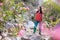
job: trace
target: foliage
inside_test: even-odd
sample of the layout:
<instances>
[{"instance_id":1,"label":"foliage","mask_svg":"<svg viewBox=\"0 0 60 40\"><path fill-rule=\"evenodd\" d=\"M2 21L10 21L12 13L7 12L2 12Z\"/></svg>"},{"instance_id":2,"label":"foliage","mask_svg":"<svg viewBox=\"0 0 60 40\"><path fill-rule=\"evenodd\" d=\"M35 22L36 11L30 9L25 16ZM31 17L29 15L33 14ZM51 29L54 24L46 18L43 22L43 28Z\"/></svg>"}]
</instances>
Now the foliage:
<instances>
[{"instance_id":1,"label":"foliage","mask_svg":"<svg viewBox=\"0 0 60 40\"><path fill-rule=\"evenodd\" d=\"M0 0L0 2L3 2L5 0Z\"/></svg>"},{"instance_id":2,"label":"foliage","mask_svg":"<svg viewBox=\"0 0 60 40\"><path fill-rule=\"evenodd\" d=\"M2 22L0 19L0 28L4 29L2 28L4 28L4 24L7 24L5 23L10 21L8 20L12 20L15 19L13 20L19 19L18 23L23 21L23 15L27 10L25 6L24 8L23 2L20 0L0 0L0 2L4 3L3 4L0 8L2 9L1 14L0 12L1 16L0 18L4 19L3 20ZM18 29L16 28L14 28L13 33L19 32L18 31ZM21 6L23 8L24 9L20 10ZM20 14L21 16L22 17L19 16ZM14 32L14 30L15 30L15 31ZM14 35L15 35L15 34L14 33Z\"/></svg>"},{"instance_id":3,"label":"foliage","mask_svg":"<svg viewBox=\"0 0 60 40\"><path fill-rule=\"evenodd\" d=\"M53 16L53 18L56 18L54 19L59 20L58 16L59 18L60 16L60 6L55 3L51 1L48 1L46 2L42 5L46 8L45 13L45 20L48 20L49 23L49 20L51 24L51 20L50 17ZM56 21L54 21L55 23L54 22L55 26L57 24ZM53 19L52 18L52 20L53 20ZM53 24L52 23L52 25L53 25Z\"/></svg>"}]
</instances>

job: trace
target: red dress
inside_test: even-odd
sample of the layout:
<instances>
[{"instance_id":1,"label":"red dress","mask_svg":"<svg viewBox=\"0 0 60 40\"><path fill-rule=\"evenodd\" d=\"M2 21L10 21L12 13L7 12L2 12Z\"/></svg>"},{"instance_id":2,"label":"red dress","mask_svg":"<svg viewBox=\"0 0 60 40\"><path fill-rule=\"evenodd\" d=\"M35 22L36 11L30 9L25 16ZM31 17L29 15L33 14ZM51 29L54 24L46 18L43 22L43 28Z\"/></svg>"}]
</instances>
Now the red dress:
<instances>
[{"instance_id":1,"label":"red dress","mask_svg":"<svg viewBox=\"0 0 60 40\"><path fill-rule=\"evenodd\" d=\"M40 22L41 20L42 22L42 15L39 11L37 14L36 12L35 19L35 20Z\"/></svg>"}]
</instances>

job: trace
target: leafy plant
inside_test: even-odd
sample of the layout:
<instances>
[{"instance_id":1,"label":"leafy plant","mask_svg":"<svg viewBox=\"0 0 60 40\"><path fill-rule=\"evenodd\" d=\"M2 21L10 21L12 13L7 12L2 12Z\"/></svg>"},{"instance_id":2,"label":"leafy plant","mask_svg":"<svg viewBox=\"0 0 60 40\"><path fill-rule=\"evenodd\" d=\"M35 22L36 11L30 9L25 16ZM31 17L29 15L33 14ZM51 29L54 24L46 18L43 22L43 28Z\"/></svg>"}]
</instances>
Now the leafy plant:
<instances>
[{"instance_id":1,"label":"leafy plant","mask_svg":"<svg viewBox=\"0 0 60 40\"><path fill-rule=\"evenodd\" d=\"M45 21L46 19L49 20L48 23L50 20L50 24L51 22L50 18L52 15L54 19L55 18L57 20L59 20L59 18L58 18L60 15L60 6L50 0L46 2L42 5L46 8L45 13ZM55 26L57 24L55 20L55 23L54 22ZM52 20L53 20L53 19L52 18ZM52 23L52 25L53 25L53 24ZM58 15L59 15L59 16L58 16Z\"/></svg>"}]
</instances>

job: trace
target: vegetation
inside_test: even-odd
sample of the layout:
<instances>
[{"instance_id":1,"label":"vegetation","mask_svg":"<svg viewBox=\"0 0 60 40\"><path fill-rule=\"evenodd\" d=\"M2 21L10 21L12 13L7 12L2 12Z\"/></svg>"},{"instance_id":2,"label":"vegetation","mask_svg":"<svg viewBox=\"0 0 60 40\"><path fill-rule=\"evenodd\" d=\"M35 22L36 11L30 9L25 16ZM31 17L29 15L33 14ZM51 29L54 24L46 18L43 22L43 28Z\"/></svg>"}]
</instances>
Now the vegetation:
<instances>
[{"instance_id":1,"label":"vegetation","mask_svg":"<svg viewBox=\"0 0 60 40\"><path fill-rule=\"evenodd\" d=\"M52 19L52 25L54 26L58 23L57 20L59 20L60 18L60 6L50 0L46 2L44 2L43 6L46 8L45 13L45 20L49 22L50 24ZM55 21L53 21L54 19ZM53 24L53 22L54 22L54 23Z\"/></svg>"},{"instance_id":2,"label":"vegetation","mask_svg":"<svg viewBox=\"0 0 60 40\"><path fill-rule=\"evenodd\" d=\"M24 20L23 14L24 15L27 11L28 13L28 10L26 7L28 5L24 4L26 3L30 6L29 7L32 5L34 9L34 5L35 7L37 5L36 1L37 2L36 0L0 0L0 29L3 29L5 26L6 22L12 21L14 18L14 22L12 23L18 23L18 24L23 22ZM43 3L44 8L46 8L45 13L44 12L45 17L44 20L45 20L50 24L54 26L60 21L58 21L60 18L60 6L53 2L49 0L49 1ZM14 35L15 36L18 34L14 34L15 33L17 33L19 29L17 28L11 28L12 31L13 29L13 33ZM31 10L29 10L29 11L33 11ZM49 18L52 17L52 19ZM1 3L2 3L2 4L1 5ZM16 20L17 19L19 20ZM56 20L53 20L54 19ZM52 21L51 22L51 20L52 20Z\"/></svg>"}]
</instances>

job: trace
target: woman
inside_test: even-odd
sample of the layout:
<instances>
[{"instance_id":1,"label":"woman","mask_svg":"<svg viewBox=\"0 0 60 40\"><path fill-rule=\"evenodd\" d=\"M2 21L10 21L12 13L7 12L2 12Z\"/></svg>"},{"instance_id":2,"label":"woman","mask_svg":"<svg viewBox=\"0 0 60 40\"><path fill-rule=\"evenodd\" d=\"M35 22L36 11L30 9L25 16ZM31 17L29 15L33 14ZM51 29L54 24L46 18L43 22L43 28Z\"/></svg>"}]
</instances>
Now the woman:
<instances>
[{"instance_id":1,"label":"woman","mask_svg":"<svg viewBox=\"0 0 60 40\"><path fill-rule=\"evenodd\" d=\"M35 20L34 24L35 24L34 28L34 32L33 33L37 32L36 31L36 28L39 22L40 24L42 20L42 13L43 15L42 9L43 8L39 7L38 11L37 11L35 16ZM41 30L39 31L41 32ZM41 34L42 33L40 33L40 34Z\"/></svg>"}]
</instances>

